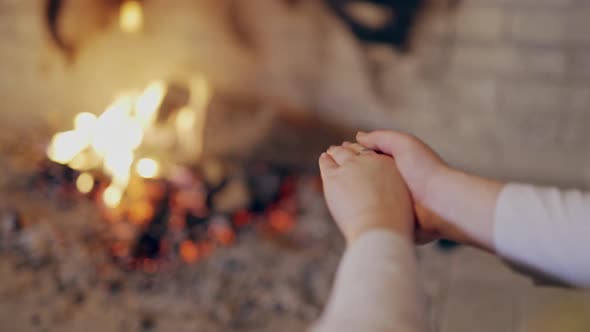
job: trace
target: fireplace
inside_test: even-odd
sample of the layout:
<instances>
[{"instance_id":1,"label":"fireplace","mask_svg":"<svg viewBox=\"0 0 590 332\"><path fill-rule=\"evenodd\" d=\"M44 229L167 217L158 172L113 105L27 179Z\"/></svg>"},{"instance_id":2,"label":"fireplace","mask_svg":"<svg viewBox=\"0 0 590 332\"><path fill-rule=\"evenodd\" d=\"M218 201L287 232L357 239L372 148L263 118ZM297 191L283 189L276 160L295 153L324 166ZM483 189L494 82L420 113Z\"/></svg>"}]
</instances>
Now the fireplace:
<instances>
[{"instance_id":1,"label":"fireplace","mask_svg":"<svg viewBox=\"0 0 590 332\"><path fill-rule=\"evenodd\" d=\"M104 325L101 330L154 330L251 331L302 330L318 316L330 289L331 280L343 243L325 208L316 165L317 155L331 143L352 136L353 131L306 110L310 107L287 96L260 92L246 86L259 79L242 76L229 83L205 65L184 73L150 68L132 79L88 76L100 62L88 51L109 33L121 38L114 53L124 54L119 46L137 47L136 41L153 34L149 1L115 1L92 5L103 25L68 26L68 19L80 23L63 1L48 1L45 23L49 26L47 41L68 77L84 77L84 86L65 82L57 96L67 105L58 112L37 113L19 126L29 139L23 141L11 135L0 138L3 150L0 216L1 265L8 273L2 278L6 285L23 285L26 289L6 296L32 299L30 304L17 305L20 317L11 322L17 330L68 329L88 315L100 315ZM110 55L108 46L101 51L101 59ZM237 81L248 88L236 88ZM143 59L156 57L146 53Z\"/></svg>"}]
</instances>

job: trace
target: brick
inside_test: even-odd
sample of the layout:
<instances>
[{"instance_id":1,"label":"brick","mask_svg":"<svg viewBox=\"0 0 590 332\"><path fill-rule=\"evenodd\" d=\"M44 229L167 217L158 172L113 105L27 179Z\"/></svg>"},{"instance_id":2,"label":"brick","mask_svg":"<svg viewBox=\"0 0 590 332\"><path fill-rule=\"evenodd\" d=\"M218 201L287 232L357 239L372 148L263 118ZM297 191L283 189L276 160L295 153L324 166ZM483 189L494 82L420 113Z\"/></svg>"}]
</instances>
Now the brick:
<instances>
[{"instance_id":1,"label":"brick","mask_svg":"<svg viewBox=\"0 0 590 332\"><path fill-rule=\"evenodd\" d=\"M453 21L449 20L448 11L444 10L436 10L429 13L427 12L424 18L423 24L418 25L419 30L420 29L419 33L425 36L439 38L445 38L450 36L453 30L452 25Z\"/></svg>"},{"instance_id":2,"label":"brick","mask_svg":"<svg viewBox=\"0 0 590 332\"><path fill-rule=\"evenodd\" d=\"M590 143L590 135L587 134L590 130L590 87L582 84L569 87L567 93L566 107L567 112L564 116L565 126L562 138L562 143L570 147L578 147L585 150Z\"/></svg>"},{"instance_id":3,"label":"brick","mask_svg":"<svg viewBox=\"0 0 590 332\"><path fill-rule=\"evenodd\" d=\"M590 27L590 7L586 7L584 8L578 8L570 13L568 31L568 40L573 43L583 43L587 44L590 43L590 33L588 32Z\"/></svg>"},{"instance_id":4,"label":"brick","mask_svg":"<svg viewBox=\"0 0 590 332\"><path fill-rule=\"evenodd\" d=\"M501 128L503 134L498 137L499 141L506 146L512 145L516 142L521 145L532 149L543 148L548 150L557 149L565 128L564 112L567 112L567 88L554 84L548 84L526 81L524 82L505 82L499 84L499 98L500 108L495 121L496 128Z\"/></svg>"},{"instance_id":5,"label":"brick","mask_svg":"<svg viewBox=\"0 0 590 332\"><path fill-rule=\"evenodd\" d=\"M537 81L520 81L516 82L505 82L500 84L500 102L503 107L512 108L519 108L525 110L532 110L532 114L544 111L549 111L558 110L564 108L567 95L567 87L560 86L558 83L541 83Z\"/></svg>"},{"instance_id":6,"label":"brick","mask_svg":"<svg viewBox=\"0 0 590 332\"><path fill-rule=\"evenodd\" d=\"M481 72L491 72L497 75L505 75L517 77L534 77L543 76L560 77L565 76L567 69L567 60L565 52L559 49L536 49L520 48L508 46L490 46L468 45L458 45L453 51L451 62L451 67L454 71Z\"/></svg>"},{"instance_id":7,"label":"brick","mask_svg":"<svg viewBox=\"0 0 590 332\"><path fill-rule=\"evenodd\" d=\"M565 121L563 133L560 140L569 147L567 148L573 148L578 147L582 150L587 148L590 144L590 135L587 134L590 130L590 112L586 110L570 110L565 118Z\"/></svg>"},{"instance_id":8,"label":"brick","mask_svg":"<svg viewBox=\"0 0 590 332\"><path fill-rule=\"evenodd\" d=\"M481 41L498 40L502 38L504 21L504 11L499 7L480 7L462 6L458 11L455 18L455 30L458 38Z\"/></svg>"},{"instance_id":9,"label":"brick","mask_svg":"<svg viewBox=\"0 0 590 332\"><path fill-rule=\"evenodd\" d=\"M590 50L586 50L582 51L574 51L571 57L570 70L572 76L580 78L590 78Z\"/></svg>"},{"instance_id":10,"label":"brick","mask_svg":"<svg viewBox=\"0 0 590 332\"><path fill-rule=\"evenodd\" d=\"M492 4L495 5L503 5L512 8L528 8L551 7L566 7L573 4L577 0L465 0L460 3L467 5L488 5Z\"/></svg>"},{"instance_id":11,"label":"brick","mask_svg":"<svg viewBox=\"0 0 590 332\"><path fill-rule=\"evenodd\" d=\"M567 103L569 109L575 112L587 112L590 108L590 86L586 85L577 85L568 88L567 95Z\"/></svg>"},{"instance_id":12,"label":"brick","mask_svg":"<svg viewBox=\"0 0 590 332\"><path fill-rule=\"evenodd\" d=\"M573 4L575 0L509 0L510 5L514 7L518 7L523 6L521 7L537 8L546 6L547 7L566 7Z\"/></svg>"},{"instance_id":13,"label":"brick","mask_svg":"<svg viewBox=\"0 0 590 332\"><path fill-rule=\"evenodd\" d=\"M516 61L515 53L512 49L504 47L473 45L458 45L453 50L453 54L451 58L451 68L456 71L481 72L487 72L496 73L500 72L505 73L514 69Z\"/></svg>"},{"instance_id":14,"label":"brick","mask_svg":"<svg viewBox=\"0 0 590 332\"><path fill-rule=\"evenodd\" d=\"M472 78L462 77L458 75L450 75L445 81L444 95L452 99L454 104L465 106L470 109L476 107L479 112L493 111L497 98L497 85L495 79L481 78ZM477 115L481 115L478 111Z\"/></svg>"},{"instance_id":15,"label":"brick","mask_svg":"<svg viewBox=\"0 0 590 332\"><path fill-rule=\"evenodd\" d=\"M547 45L560 45L565 43L568 39L568 18L567 13L563 11L547 10L514 10L511 15L508 26L510 36L512 40L523 43Z\"/></svg>"},{"instance_id":16,"label":"brick","mask_svg":"<svg viewBox=\"0 0 590 332\"><path fill-rule=\"evenodd\" d=\"M528 76L548 76L561 77L566 75L568 69L566 52L562 49L540 49L532 48L522 49L523 48L515 50L517 58L516 68L512 68L518 73L521 73Z\"/></svg>"}]
</instances>

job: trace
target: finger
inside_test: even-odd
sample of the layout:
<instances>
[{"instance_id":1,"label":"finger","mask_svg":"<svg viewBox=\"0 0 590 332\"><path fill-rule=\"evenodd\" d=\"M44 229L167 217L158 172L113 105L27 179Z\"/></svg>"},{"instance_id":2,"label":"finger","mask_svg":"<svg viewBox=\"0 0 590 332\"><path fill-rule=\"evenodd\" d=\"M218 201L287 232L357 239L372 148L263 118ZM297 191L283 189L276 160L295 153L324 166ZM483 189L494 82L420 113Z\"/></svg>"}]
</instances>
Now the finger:
<instances>
[{"instance_id":1,"label":"finger","mask_svg":"<svg viewBox=\"0 0 590 332\"><path fill-rule=\"evenodd\" d=\"M336 162L330 155L326 153L322 153L319 158L319 162L320 170L323 174L327 171L338 168L338 164Z\"/></svg>"},{"instance_id":2,"label":"finger","mask_svg":"<svg viewBox=\"0 0 590 332\"><path fill-rule=\"evenodd\" d=\"M352 150L356 153L358 154L370 152L373 152L373 150L366 148L361 145L357 143L352 143L348 145L348 148Z\"/></svg>"},{"instance_id":3,"label":"finger","mask_svg":"<svg viewBox=\"0 0 590 332\"><path fill-rule=\"evenodd\" d=\"M338 165L341 165L348 160L356 156L357 154L352 150L348 148L341 146L334 146L329 149L327 153L331 156Z\"/></svg>"},{"instance_id":4,"label":"finger","mask_svg":"<svg viewBox=\"0 0 590 332\"><path fill-rule=\"evenodd\" d=\"M416 142L416 139L411 135L395 131L378 130L370 133L359 132L357 135L357 139L358 143L367 148L383 152L390 155L394 155L407 148L408 145Z\"/></svg>"},{"instance_id":5,"label":"finger","mask_svg":"<svg viewBox=\"0 0 590 332\"><path fill-rule=\"evenodd\" d=\"M344 142L343 142L341 146L350 150L355 154L359 154L362 149L364 149L363 147L359 145L359 144L346 141ZM360 150L358 147L360 146Z\"/></svg>"}]
</instances>

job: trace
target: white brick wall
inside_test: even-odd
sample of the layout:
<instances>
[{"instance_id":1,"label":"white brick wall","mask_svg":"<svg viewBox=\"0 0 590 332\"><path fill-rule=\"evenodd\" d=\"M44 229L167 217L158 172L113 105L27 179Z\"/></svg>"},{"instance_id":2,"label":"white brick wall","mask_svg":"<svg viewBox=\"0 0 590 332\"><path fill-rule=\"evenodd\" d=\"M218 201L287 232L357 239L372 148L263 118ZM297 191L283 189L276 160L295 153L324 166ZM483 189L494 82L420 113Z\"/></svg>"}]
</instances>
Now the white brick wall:
<instances>
[{"instance_id":1,"label":"white brick wall","mask_svg":"<svg viewBox=\"0 0 590 332\"><path fill-rule=\"evenodd\" d=\"M552 10L520 9L511 11L509 22L507 26L509 35L512 40L520 43L529 44L535 44L552 46L564 44L568 39L568 23L569 21L568 12L560 10Z\"/></svg>"},{"instance_id":2,"label":"white brick wall","mask_svg":"<svg viewBox=\"0 0 590 332\"><path fill-rule=\"evenodd\" d=\"M496 41L501 39L503 35L504 19L504 11L499 7L481 7L463 6L458 9L455 19L455 30L458 38L462 39L482 41Z\"/></svg>"}]
</instances>

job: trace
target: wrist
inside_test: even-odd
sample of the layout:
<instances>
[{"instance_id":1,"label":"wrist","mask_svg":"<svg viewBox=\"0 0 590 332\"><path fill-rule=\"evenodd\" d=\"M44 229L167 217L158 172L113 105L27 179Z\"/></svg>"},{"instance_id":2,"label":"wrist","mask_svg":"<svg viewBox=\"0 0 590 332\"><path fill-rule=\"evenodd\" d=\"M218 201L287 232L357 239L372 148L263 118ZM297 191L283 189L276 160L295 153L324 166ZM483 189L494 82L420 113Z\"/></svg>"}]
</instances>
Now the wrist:
<instances>
[{"instance_id":1,"label":"wrist","mask_svg":"<svg viewBox=\"0 0 590 332\"><path fill-rule=\"evenodd\" d=\"M411 218L404 218L403 222L392 222L392 218L372 219L365 219L366 221L360 224L353 229L351 229L344 233L346 240L349 245L353 243L358 239L367 233L376 231L389 232L406 239L410 241L413 239L413 230Z\"/></svg>"},{"instance_id":2,"label":"wrist","mask_svg":"<svg viewBox=\"0 0 590 332\"><path fill-rule=\"evenodd\" d=\"M421 203L430 211L426 223L431 225L434 230L443 237L463 244L470 245L485 249L491 250L491 242L493 231L493 219L497 198L505 183L491 180L468 174L455 169L447 168L434 177L428 192Z\"/></svg>"},{"instance_id":3,"label":"wrist","mask_svg":"<svg viewBox=\"0 0 590 332\"><path fill-rule=\"evenodd\" d=\"M414 193L414 199L419 203L429 207L438 200L441 196L445 195L447 191L445 188L444 183L449 181L459 173L459 171L452 168L443 163L432 168L419 184Z\"/></svg>"}]
</instances>

